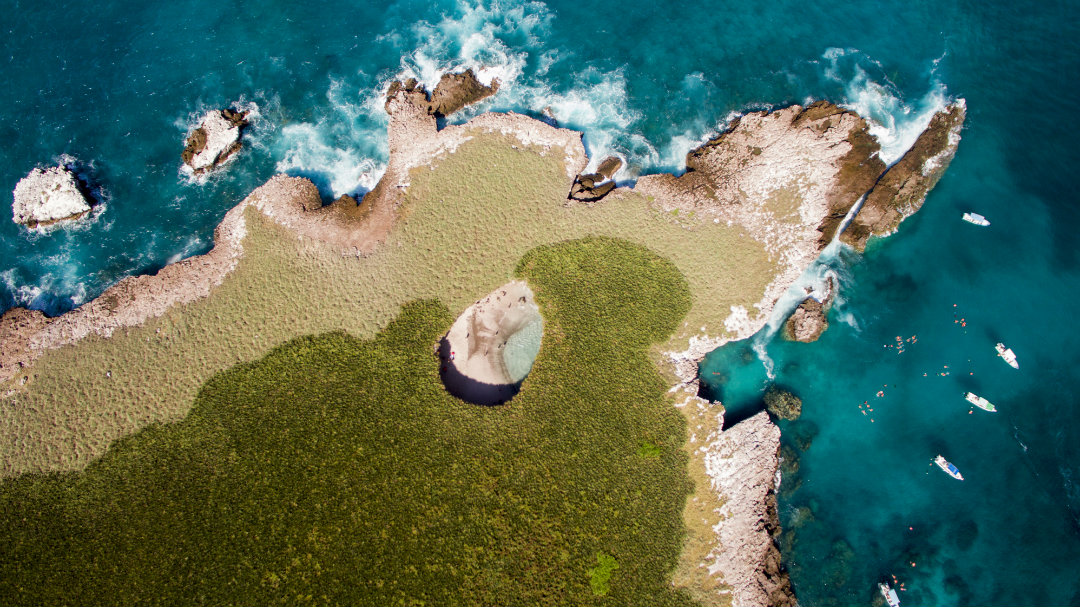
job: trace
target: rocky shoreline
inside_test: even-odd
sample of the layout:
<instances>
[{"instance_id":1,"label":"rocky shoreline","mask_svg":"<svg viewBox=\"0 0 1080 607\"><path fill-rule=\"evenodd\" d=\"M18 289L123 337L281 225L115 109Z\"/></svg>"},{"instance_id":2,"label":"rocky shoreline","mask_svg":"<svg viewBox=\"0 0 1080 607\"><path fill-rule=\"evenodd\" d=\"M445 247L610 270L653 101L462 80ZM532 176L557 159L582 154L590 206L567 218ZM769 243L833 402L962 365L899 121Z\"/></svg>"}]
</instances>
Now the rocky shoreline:
<instances>
[{"instance_id":1,"label":"rocky shoreline","mask_svg":"<svg viewBox=\"0 0 1080 607\"><path fill-rule=\"evenodd\" d=\"M905 157L886 172L865 121L854 113L825 102L749 114L736 119L723 134L689 153L685 175L652 175L640 178L632 191L645 195L659 212L692 214L708 221L737 226L763 245L779 262L779 270L752 311L739 307L724 322L726 335L692 335L687 350L667 353L667 361L678 380L672 390L684 394L683 406L703 407L720 416L719 406L696 398L697 365L706 353L728 341L747 337L765 325L776 301L833 238L842 219L865 194L867 199L852 225L854 242L860 249L871 234L885 234L916 209L944 171L955 152L965 112L962 101L939 114ZM243 252L245 210L252 207L296 234L333 244L345 255L368 255L378 248L396 222L411 171L453 151L476 131L500 133L561 156L570 190L589 177L591 191L579 190L586 198L606 188L592 203L618 189L611 179L618 167L593 175L580 175L588 163L580 134L516 114L482 114L465 124L439 129L437 119L465 97L483 98L495 91L473 87L474 76L448 80L466 88L464 97L426 91L411 82L389 88L386 103L390 157L384 177L361 201L346 197L324 206L313 183L305 179L277 175L229 211L215 232L215 247L208 253L168 265L155 275L126 278L89 303L56 318L16 307L0 317L0 391L7 397L29 381L34 360L47 350L71 344L93 334L108 338L118 328L136 326L174 307L208 296L236 266ZM699 564L730 588L729 595L739 605L790 605L795 603L774 539L779 532L775 497L779 447L779 429L763 414L690 442L691 456L707 469L711 490L722 503L707 562ZM719 602L724 592L712 594Z\"/></svg>"}]
</instances>

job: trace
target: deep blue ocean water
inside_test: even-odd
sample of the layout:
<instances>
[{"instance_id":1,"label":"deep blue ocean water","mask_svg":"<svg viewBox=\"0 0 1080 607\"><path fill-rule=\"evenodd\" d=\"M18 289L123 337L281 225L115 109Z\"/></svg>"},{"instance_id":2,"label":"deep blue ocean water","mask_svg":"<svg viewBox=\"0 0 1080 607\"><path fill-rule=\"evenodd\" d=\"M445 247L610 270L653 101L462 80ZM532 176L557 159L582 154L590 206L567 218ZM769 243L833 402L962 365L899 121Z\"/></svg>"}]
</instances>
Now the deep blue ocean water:
<instances>
[{"instance_id":1,"label":"deep blue ocean water","mask_svg":"<svg viewBox=\"0 0 1080 607\"><path fill-rule=\"evenodd\" d=\"M547 111L565 125L584 130L591 154L619 153L629 161L620 178L681 167L686 151L722 126L732 113L824 98L844 103L877 121L886 157L897 158L934 109L951 99L965 97L970 112L958 156L921 212L861 256L841 249L822 261L840 280L840 298L831 313L832 326L817 344L790 344L766 333L714 352L701 376L734 417L754 411L768 382L784 384L804 398L803 418L780 426L799 467L784 474L780 499L785 555L802 605L872 604L877 581L897 576L904 605L1009 605L1080 604L1080 443L1075 302L1080 292L1077 197L1072 166L1079 150L1069 111L1080 91L1080 7L1076 3L870 2L697 3L683 9L641 0L472 3L450 0L395 2L124 2L1 2L0 185L9 191L33 167L74 161L100 191L104 204L86 224L38 235L0 219L0 311L19 304L58 314L93 297L124 276L154 271L169 262L209 250L214 226L245 194L279 170L313 178L326 197L370 189L387 160L381 94L392 78L411 74L432 83L445 68L485 66L504 83L499 95L454 120L485 110ZM236 102L257 112L244 149L227 170L199 184L181 173L179 154L185 134L202 111ZM1000 413L970 412L961 395L970 389L997 403ZM957 465L967 480L955 482L929 463L940 452ZM1017 351L1021 370L1013 371L993 355L998 339ZM993 224L984 230L959 221L967 209L985 214Z\"/></svg>"}]
</instances>

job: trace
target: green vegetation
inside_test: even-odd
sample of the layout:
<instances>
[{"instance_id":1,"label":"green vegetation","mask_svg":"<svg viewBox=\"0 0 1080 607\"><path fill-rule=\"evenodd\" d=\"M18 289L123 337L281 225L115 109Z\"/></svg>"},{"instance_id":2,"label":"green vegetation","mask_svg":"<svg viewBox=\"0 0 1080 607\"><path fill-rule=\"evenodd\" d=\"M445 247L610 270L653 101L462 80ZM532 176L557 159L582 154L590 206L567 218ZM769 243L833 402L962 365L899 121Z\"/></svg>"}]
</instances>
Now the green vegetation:
<instances>
[{"instance_id":1,"label":"green vegetation","mask_svg":"<svg viewBox=\"0 0 1080 607\"><path fill-rule=\"evenodd\" d=\"M641 246L607 238L591 238L533 249L517 265L517 274L530 282L547 323L541 351L519 394L506 406L490 408L467 405L443 391L432 347L454 319L443 305L429 299L408 303L386 328L367 341L340 332L297 338L270 351L264 358L216 374L202 389L184 421L153 425L119 442L82 472L24 476L0 482L0 591L4 604L487 605L667 605L693 602L670 584L683 540L682 510L690 487L684 450L685 421L665 399L665 384L648 357L649 345L667 338L691 306L686 282L675 266ZM657 457L640 457L637 450L647 441L657 446Z\"/></svg>"},{"instance_id":2,"label":"green vegetation","mask_svg":"<svg viewBox=\"0 0 1080 607\"><path fill-rule=\"evenodd\" d=\"M509 279L522 255L537 246L592 235L614 236L644 245L673 262L687 279L692 306L666 349L684 349L687 337L706 327L711 335L724 334L723 321L737 304L752 310L776 270L762 246L739 229L681 215L678 219L658 211L637 193L618 193L593 206L566 206L568 182L561 149L544 152L498 134L475 132L472 138L433 166L414 170L401 219L381 249L362 259L348 257L320 242L300 238L250 209L246 213L245 253L237 267L208 298L176 308L138 328L117 330L110 339L93 337L43 355L30 370L31 382L0 410L0 474L7 476L33 471L78 470L102 455L111 443L152 423L182 420L192 407L198 389L219 371L263 357L274 347L303 335L343 331L360 338L371 338L389 323L408 300L439 299L455 314Z\"/></svg>"},{"instance_id":3,"label":"green vegetation","mask_svg":"<svg viewBox=\"0 0 1080 607\"><path fill-rule=\"evenodd\" d=\"M638 454L643 457L650 458L656 458L660 456L661 452L660 448L652 442L644 441L639 445Z\"/></svg>"},{"instance_id":4,"label":"green vegetation","mask_svg":"<svg viewBox=\"0 0 1080 607\"><path fill-rule=\"evenodd\" d=\"M598 566L589 570L590 583L593 593L597 596L606 596L610 591L610 582L613 571L619 567L618 562L613 556L601 552L597 554Z\"/></svg>"}]
</instances>

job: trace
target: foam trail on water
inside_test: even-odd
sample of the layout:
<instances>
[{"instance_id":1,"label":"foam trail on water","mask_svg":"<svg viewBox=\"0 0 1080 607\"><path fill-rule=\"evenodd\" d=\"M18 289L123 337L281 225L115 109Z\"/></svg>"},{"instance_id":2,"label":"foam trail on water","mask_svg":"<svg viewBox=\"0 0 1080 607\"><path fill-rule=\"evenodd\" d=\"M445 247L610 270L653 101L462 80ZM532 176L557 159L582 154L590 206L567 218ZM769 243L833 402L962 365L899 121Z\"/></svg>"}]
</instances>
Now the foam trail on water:
<instances>
[{"instance_id":1,"label":"foam trail on water","mask_svg":"<svg viewBox=\"0 0 1080 607\"><path fill-rule=\"evenodd\" d=\"M843 85L845 101L840 105L856 112L870 122L870 134L881 144L880 158L888 165L892 165L902 157L928 125L934 114L948 106L948 98L945 87L936 77L932 80L931 87L923 97L912 103L906 103L896 86L885 77L881 76L882 83L872 78L863 64L869 64L880 71L881 65L856 49L845 49L833 47L826 50L822 57L829 64L825 69L825 78ZM934 62L935 69L940 59Z\"/></svg>"},{"instance_id":2,"label":"foam trail on water","mask_svg":"<svg viewBox=\"0 0 1080 607\"><path fill-rule=\"evenodd\" d=\"M839 295L841 285L847 282L849 277L841 253L851 248L840 240L840 236L861 208L865 199L864 195L848 211L832 239L817 258L780 297L775 304L765 327L753 336L752 348L765 367L769 380L775 379L774 364L767 351L767 346L783 326L786 320L808 296L821 303L831 296L835 306L842 300ZM843 321L857 328L854 317L849 313L844 313L851 318Z\"/></svg>"}]
</instances>

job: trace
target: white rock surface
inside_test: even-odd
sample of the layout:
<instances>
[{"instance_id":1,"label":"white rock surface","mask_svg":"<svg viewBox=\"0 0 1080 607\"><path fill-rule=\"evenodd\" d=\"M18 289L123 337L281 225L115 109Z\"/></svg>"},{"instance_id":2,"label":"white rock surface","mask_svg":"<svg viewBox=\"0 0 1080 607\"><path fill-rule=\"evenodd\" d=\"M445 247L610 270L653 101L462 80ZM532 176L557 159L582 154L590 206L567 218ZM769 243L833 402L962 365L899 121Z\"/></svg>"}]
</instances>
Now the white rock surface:
<instances>
[{"instance_id":1,"label":"white rock surface","mask_svg":"<svg viewBox=\"0 0 1080 607\"><path fill-rule=\"evenodd\" d=\"M200 122L200 128L206 133L206 143L204 148L193 156L190 165L197 172L205 171L211 169L223 156L227 156L230 150L239 140L241 135L239 127L234 125L224 117L220 110L214 110L207 113Z\"/></svg>"},{"instance_id":2,"label":"white rock surface","mask_svg":"<svg viewBox=\"0 0 1080 607\"><path fill-rule=\"evenodd\" d=\"M766 412L762 412L717 434L710 434L696 449L703 456L713 491L725 500L720 512L721 521L713 531L719 541L710 554L709 573L722 574L724 582L732 587L732 597L734 605L763 606L775 603L773 595L779 581L767 573L767 562L775 548L767 526L769 517L767 497L776 487L780 431L770 420Z\"/></svg>"},{"instance_id":3,"label":"white rock surface","mask_svg":"<svg viewBox=\"0 0 1080 607\"><path fill-rule=\"evenodd\" d=\"M68 219L74 219L90 211L92 206L78 187L75 175L62 165L45 169L36 168L18 182L14 190L13 217L14 222L32 227Z\"/></svg>"}]
</instances>

